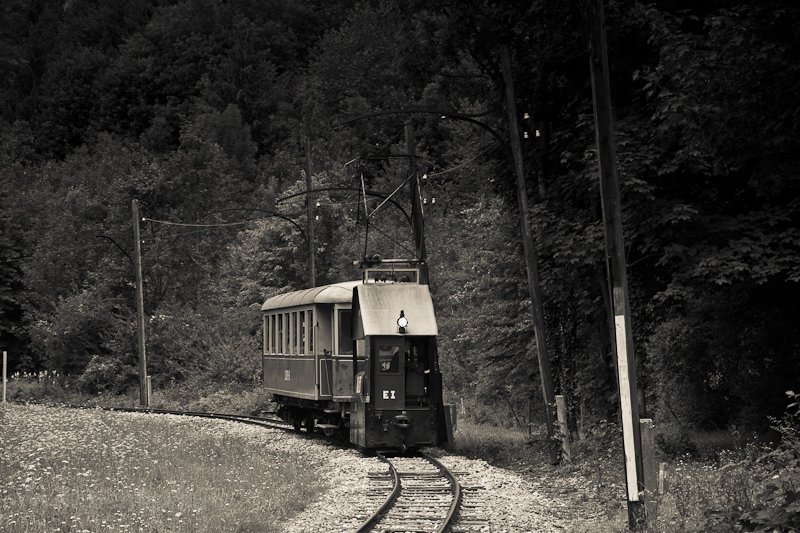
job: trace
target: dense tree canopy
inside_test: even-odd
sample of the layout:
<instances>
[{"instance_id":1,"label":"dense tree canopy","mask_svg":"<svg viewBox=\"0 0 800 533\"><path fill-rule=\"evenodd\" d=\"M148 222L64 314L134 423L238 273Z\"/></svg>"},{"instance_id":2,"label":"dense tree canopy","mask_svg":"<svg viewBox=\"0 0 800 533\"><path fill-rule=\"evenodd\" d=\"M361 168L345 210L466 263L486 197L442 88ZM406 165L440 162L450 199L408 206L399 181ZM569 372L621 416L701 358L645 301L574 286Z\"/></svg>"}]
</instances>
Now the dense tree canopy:
<instances>
[{"instance_id":1,"label":"dense tree canopy","mask_svg":"<svg viewBox=\"0 0 800 533\"><path fill-rule=\"evenodd\" d=\"M591 418L612 415L616 407L607 310L608 302L583 2L406 2L146 0L12 0L0 6L0 147L1 248L0 333L16 369L52 369L82 376L86 387L124 389L134 377L134 308L131 261L131 199L141 202L146 307L154 378L163 382L209 371L228 379L251 379L258 364L258 303L270 295L307 284L304 197L278 200L304 190L303 139L310 138L315 198L318 279L322 284L355 277L352 261L364 255L365 215L359 187L390 193L408 177L403 124L410 120L416 131L432 280L442 333L440 351L450 396L490 407L503 418L519 415L537 378L530 362L534 343L514 195L498 51L502 43L511 47L527 177L557 390L567 395L571 409ZM799 8L786 0L761 3L611 0L606 6L615 124L636 347L649 410L666 421L704 426L759 424L782 407L783 391L800 381L797 298L800 294L800 67ZM367 253L404 256L413 248L404 215L389 203L371 215ZM367 209L374 210L382 200L370 196Z\"/></svg>"}]
</instances>

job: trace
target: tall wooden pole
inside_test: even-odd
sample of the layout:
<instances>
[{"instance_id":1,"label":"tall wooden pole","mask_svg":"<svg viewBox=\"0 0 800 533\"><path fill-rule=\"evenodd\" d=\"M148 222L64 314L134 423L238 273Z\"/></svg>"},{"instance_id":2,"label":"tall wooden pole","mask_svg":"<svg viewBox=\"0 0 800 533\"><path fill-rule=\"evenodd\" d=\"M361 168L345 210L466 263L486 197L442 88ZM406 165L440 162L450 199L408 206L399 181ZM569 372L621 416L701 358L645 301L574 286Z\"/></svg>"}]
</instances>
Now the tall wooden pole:
<instances>
[{"instance_id":1,"label":"tall wooden pole","mask_svg":"<svg viewBox=\"0 0 800 533\"><path fill-rule=\"evenodd\" d=\"M410 195L412 226L415 245L416 258L420 263L420 282L424 284L429 284L429 279L427 261L427 255L424 237L424 219L420 194L419 177L418 179L416 164L416 148L414 131L413 126L409 121L405 125L405 136L409 165L409 171L411 176L410 183Z\"/></svg>"},{"instance_id":2,"label":"tall wooden pole","mask_svg":"<svg viewBox=\"0 0 800 533\"><path fill-rule=\"evenodd\" d=\"M305 135L304 140L305 164L306 194L307 235L309 279L309 286L313 288L316 284L315 246L314 221L314 199L312 195L311 153L311 148L309 136Z\"/></svg>"},{"instance_id":3,"label":"tall wooden pole","mask_svg":"<svg viewBox=\"0 0 800 533\"><path fill-rule=\"evenodd\" d=\"M615 326L615 342L624 448L629 527L633 530L639 530L645 527L645 517L643 501L644 485L636 374L625 259L620 196L617 172L610 88L610 79L604 23L603 0L587 0L589 36L590 66L595 117L595 127L599 158L600 182L605 238L607 269L612 290L611 294Z\"/></svg>"},{"instance_id":4,"label":"tall wooden pole","mask_svg":"<svg viewBox=\"0 0 800 533\"><path fill-rule=\"evenodd\" d=\"M140 228L139 224L140 220L137 200L133 198L132 203L133 234L134 244L134 262L136 289L137 325L138 357L139 382L140 386L140 404L145 407L149 407L149 400L147 390L147 372L145 338L142 268Z\"/></svg>"},{"instance_id":5,"label":"tall wooden pole","mask_svg":"<svg viewBox=\"0 0 800 533\"><path fill-rule=\"evenodd\" d=\"M533 322L539 370L545 407L546 425L551 463L556 464L559 459L559 447L554 438L555 434L553 410L555 406L555 400L549 355L545 334L542 300L537 264L538 260L531 231L528 207L528 201L518 123L514 89L511 71L510 51L506 45L501 45L501 61L505 86L509 125L509 132L514 163L518 204L520 213L520 222L533 315Z\"/></svg>"},{"instance_id":6,"label":"tall wooden pole","mask_svg":"<svg viewBox=\"0 0 800 533\"><path fill-rule=\"evenodd\" d=\"M6 403L7 381L7 352L3 350L2 355L2 403L4 404Z\"/></svg>"}]
</instances>

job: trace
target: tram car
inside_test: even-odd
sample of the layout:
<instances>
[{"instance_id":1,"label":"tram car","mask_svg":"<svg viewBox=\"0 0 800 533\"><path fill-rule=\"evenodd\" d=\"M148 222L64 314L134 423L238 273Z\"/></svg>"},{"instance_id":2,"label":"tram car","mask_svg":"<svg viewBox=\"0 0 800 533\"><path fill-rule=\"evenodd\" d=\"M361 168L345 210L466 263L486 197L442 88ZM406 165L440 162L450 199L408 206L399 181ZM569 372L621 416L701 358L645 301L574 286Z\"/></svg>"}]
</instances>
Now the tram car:
<instances>
[{"instance_id":1,"label":"tram car","mask_svg":"<svg viewBox=\"0 0 800 533\"><path fill-rule=\"evenodd\" d=\"M364 450L404 451L426 446L444 445L448 443L450 412L442 403L442 382L437 353L437 324L429 287L421 283L419 269L382 266L364 269L362 280L344 282L287 293L269 298L263 304L263 382L278 406L278 416L294 425L296 430L321 431L330 436L337 435Z\"/></svg>"}]
</instances>

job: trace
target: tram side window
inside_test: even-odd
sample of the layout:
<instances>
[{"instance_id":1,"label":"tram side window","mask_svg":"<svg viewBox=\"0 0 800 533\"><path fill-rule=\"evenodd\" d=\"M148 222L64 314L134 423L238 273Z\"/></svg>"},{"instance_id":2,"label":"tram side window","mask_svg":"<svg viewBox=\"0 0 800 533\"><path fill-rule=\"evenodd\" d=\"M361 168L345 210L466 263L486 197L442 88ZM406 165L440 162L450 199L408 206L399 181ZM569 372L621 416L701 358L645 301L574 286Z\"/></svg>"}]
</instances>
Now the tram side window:
<instances>
[{"instance_id":1,"label":"tram side window","mask_svg":"<svg viewBox=\"0 0 800 533\"><path fill-rule=\"evenodd\" d=\"M293 333L294 328L291 322L291 318L289 312L283 314L284 332L284 336L283 353L288 354L292 353L291 345L291 341Z\"/></svg>"},{"instance_id":2,"label":"tram side window","mask_svg":"<svg viewBox=\"0 0 800 533\"><path fill-rule=\"evenodd\" d=\"M378 369L381 374L397 374L399 371L399 366L400 348L395 345L378 345Z\"/></svg>"},{"instance_id":3,"label":"tram side window","mask_svg":"<svg viewBox=\"0 0 800 533\"><path fill-rule=\"evenodd\" d=\"M305 311L299 311L297 314L297 338L298 354L305 354Z\"/></svg>"},{"instance_id":4,"label":"tram side window","mask_svg":"<svg viewBox=\"0 0 800 533\"><path fill-rule=\"evenodd\" d=\"M293 311L290 315L291 324L292 328L291 330L290 345L290 352L294 354L298 354L298 339L300 335L298 328L298 313Z\"/></svg>"},{"instance_id":5,"label":"tram side window","mask_svg":"<svg viewBox=\"0 0 800 533\"><path fill-rule=\"evenodd\" d=\"M309 349L309 354L315 354L314 347L314 311L309 309L308 314L308 327Z\"/></svg>"},{"instance_id":6,"label":"tram side window","mask_svg":"<svg viewBox=\"0 0 800 533\"><path fill-rule=\"evenodd\" d=\"M270 342L270 352L274 354L278 353L277 348L277 321L275 315L270 315L269 319L270 321L270 329L271 333Z\"/></svg>"},{"instance_id":7,"label":"tram side window","mask_svg":"<svg viewBox=\"0 0 800 533\"><path fill-rule=\"evenodd\" d=\"M283 340L284 336L283 315L277 315L275 316L277 327L277 334L276 341L277 339L276 353L281 354L283 353Z\"/></svg>"},{"instance_id":8,"label":"tram side window","mask_svg":"<svg viewBox=\"0 0 800 533\"><path fill-rule=\"evenodd\" d=\"M264 315L264 322L261 326L262 331L261 334L261 343L264 347L263 353L267 354L270 353L269 340L270 342L269 329L269 315Z\"/></svg>"},{"instance_id":9,"label":"tram side window","mask_svg":"<svg viewBox=\"0 0 800 533\"><path fill-rule=\"evenodd\" d=\"M338 311L338 324L339 354L348 355L352 355L351 322L351 310L345 310L343 309Z\"/></svg>"}]
</instances>

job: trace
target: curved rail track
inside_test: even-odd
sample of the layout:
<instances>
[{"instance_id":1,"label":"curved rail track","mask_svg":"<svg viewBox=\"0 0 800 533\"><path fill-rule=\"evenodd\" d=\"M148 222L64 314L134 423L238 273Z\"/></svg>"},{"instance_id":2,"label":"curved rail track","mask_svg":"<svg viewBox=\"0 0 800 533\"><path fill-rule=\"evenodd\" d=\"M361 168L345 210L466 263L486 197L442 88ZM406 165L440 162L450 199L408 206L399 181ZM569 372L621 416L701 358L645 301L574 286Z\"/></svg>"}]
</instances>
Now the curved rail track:
<instances>
[{"instance_id":1,"label":"curved rail track","mask_svg":"<svg viewBox=\"0 0 800 533\"><path fill-rule=\"evenodd\" d=\"M456 516L461 502L461 488L453 473L432 456L421 452L420 457L394 457L390 459L379 454L380 458L389 464L390 474L394 481L394 488L379 509L363 523L357 533L424 532L443 532L448 530Z\"/></svg>"},{"instance_id":2,"label":"curved rail track","mask_svg":"<svg viewBox=\"0 0 800 533\"><path fill-rule=\"evenodd\" d=\"M140 412L160 414L170 414L184 416L190 416L228 420L278 429L292 430L296 429L292 425L278 418L272 418L242 415L223 413L205 412L185 411L161 409L149 408L131 408L110 407L103 410L130 412Z\"/></svg>"}]
</instances>

